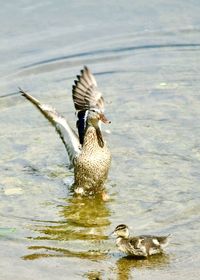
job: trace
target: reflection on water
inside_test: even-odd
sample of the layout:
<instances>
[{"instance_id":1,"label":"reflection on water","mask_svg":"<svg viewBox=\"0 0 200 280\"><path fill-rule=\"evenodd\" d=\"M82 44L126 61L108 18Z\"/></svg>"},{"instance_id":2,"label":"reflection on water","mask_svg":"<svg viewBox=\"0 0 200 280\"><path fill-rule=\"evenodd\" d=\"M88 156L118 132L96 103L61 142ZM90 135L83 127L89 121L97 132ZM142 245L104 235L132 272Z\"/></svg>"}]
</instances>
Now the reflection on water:
<instances>
[{"instance_id":1,"label":"reflection on water","mask_svg":"<svg viewBox=\"0 0 200 280\"><path fill-rule=\"evenodd\" d=\"M147 269L145 268L153 269L153 268L157 269L161 269L163 267L164 267L169 264L170 260L169 256L164 254L158 254L160 255L155 255L151 256L147 259L135 259L132 257L123 257L119 259L118 260L116 263L116 269L117 279L120 280L125 280L132 279L131 276L132 271L137 268L141 269L143 268Z\"/></svg>"},{"instance_id":2,"label":"reflection on water","mask_svg":"<svg viewBox=\"0 0 200 280\"><path fill-rule=\"evenodd\" d=\"M102 278L102 273L98 271L91 271L85 274L85 276L86 276L88 280L101 280Z\"/></svg>"},{"instance_id":3,"label":"reflection on water","mask_svg":"<svg viewBox=\"0 0 200 280\"><path fill-rule=\"evenodd\" d=\"M144 258L136 258L129 256L123 257L119 257L118 258L119 254L114 254L116 257L116 261L112 267L110 267L110 272L106 275L101 271L97 269L95 270L90 271L84 275L90 280L112 279L123 280L135 279L134 278L134 270L139 269L139 270L146 269L152 270L152 269L156 270L160 270L164 269L169 266L170 262L170 256L166 254L161 254L150 256L148 259ZM111 274L112 271L112 276Z\"/></svg>"},{"instance_id":4,"label":"reflection on water","mask_svg":"<svg viewBox=\"0 0 200 280\"><path fill-rule=\"evenodd\" d=\"M60 214L68 220L68 224L75 227L81 227L88 228L90 232L94 230L93 234L97 234L102 237L102 227L107 227L110 223L108 219L110 215L109 209L107 207L106 203L102 200L101 196L97 196L93 199L94 198L85 198L73 197L68 200L69 204L67 207L63 207L63 208L60 212Z\"/></svg>"},{"instance_id":5,"label":"reflection on water","mask_svg":"<svg viewBox=\"0 0 200 280\"><path fill-rule=\"evenodd\" d=\"M55 223L50 222L45 226L43 221L41 221L42 225L35 225L33 229L34 231L40 234L34 238L30 237L27 238L36 241L71 241L79 241L77 246L75 242L74 248L76 251L58 247L62 244L59 242L56 247L44 245L33 245L28 247L28 249L37 251L36 252L22 257L26 260L31 260L44 257L51 257L56 256L85 258L95 260L105 258L105 252L103 252L98 247L101 240L105 240L108 238L104 233L106 227L110 224L109 220L110 212L105 202L99 197L93 198L85 198L71 197L65 200L67 205L57 206L60 208L58 213L62 220L54 222ZM84 251L80 251L80 247L84 246L80 242L80 240L86 241L86 250L84 247ZM89 250L87 252L87 243L93 241L95 247L97 248L91 249L90 243L88 246Z\"/></svg>"},{"instance_id":6,"label":"reflection on water","mask_svg":"<svg viewBox=\"0 0 200 280\"><path fill-rule=\"evenodd\" d=\"M22 259L27 260L33 260L41 258L58 257L71 257L71 258L75 257L81 259L86 259L94 261L100 260L104 259L106 255L103 253L97 251L79 252L74 252L70 250L59 248L47 246L29 246L28 249L36 251L34 252L36 253L29 254L22 257Z\"/></svg>"}]
</instances>

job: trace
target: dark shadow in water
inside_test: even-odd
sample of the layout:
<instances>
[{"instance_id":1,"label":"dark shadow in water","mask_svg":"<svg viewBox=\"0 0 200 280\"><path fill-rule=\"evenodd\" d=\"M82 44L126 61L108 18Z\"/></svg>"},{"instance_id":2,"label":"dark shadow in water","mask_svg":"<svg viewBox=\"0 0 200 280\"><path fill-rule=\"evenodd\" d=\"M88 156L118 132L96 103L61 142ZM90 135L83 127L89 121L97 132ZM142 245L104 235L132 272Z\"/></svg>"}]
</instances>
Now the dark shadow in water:
<instances>
[{"instance_id":1,"label":"dark shadow in water","mask_svg":"<svg viewBox=\"0 0 200 280\"><path fill-rule=\"evenodd\" d=\"M33 74L37 74L47 72L55 71L56 69L60 69L77 65L84 64L96 63L108 61L115 61L120 59L121 57L133 55L135 53L142 50L146 51L151 50L159 50L163 49L176 50L180 51L181 50L193 50L191 51L199 50L200 44L194 43L168 43L164 44L159 44L143 45L122 47L107 49L103 49L87 52L78 53L69 55L56 57L49 59L41 61L36 62L22 67L16 75L23 76ZM121 73L115 70L111 73ZM101 73L96 72L95 75L101 75ZM74 57L76 59L74 62Z\"/></svg>"},{"instance_id":2,"label":"dark shadow in water","mask_svg":"<svg viewBox=\"0 0 200 280\"><path fill-rule=\"evenodd\" d=\"M168 255L164 254L159 254L157 255L151 256L148 258L139 258L141 259L130 257L123 257L117 260L116 265L116 270L117 278L115 279L121 280L125 280L132 279L131 276L131 272L135 269L139 268L142 269L142 268L149 269L161 269L170 263L170 259Z\"/></svg>"},{"instance_id":3,"label":"dark shadow in water","mask_svg":"<svg viewBox=\"0 0 200 280\"><path fill-rule=\"evenodd\" d=\"M74 257L91 259L96 260L102 259L107 255L97 247L95 250L81 251L74 251L66 249L69 240L73 242L77 248L76 242L81 240L87 242L90 240L99 244L99 240L106 240L107 236L103 232L110 223L109 220L110 213L106 203L102 199L101 197L95 197L91 199L87 198L69 197L71 198L65 200L67 205L56 206L60 208L59 215L61 219L55 222L51 222L46 225L41 220L41 223L34 226L33 230L40 234L35 237L29 237L27 238L34 241L34 245L27 247L31 250L38 251L22 257L25 260L31 260L44 257ZM62 241L62 245L62 248L53 246L49 245L49 241ZM79 249L83 243L79 242ZM38 242L42 242L42 245L38 245ZM61 246L59 242L57 246ZM67 243L63 243L64 240ZM47 241L48 245L45 245Z\"/></svg>"},{"instance_id":4,"label":"dark shadow in water","mask_svg":"<svg viewBox=\"0 0 200 280\"><path fill-rule=\"evenodd\" d=\"M121 47L110 49L104 49L92 51L73 54L59 57L52 58L50 59L44 60L30 64L26 66L22 67L22 69L25 69L33 67L50 63L55 62L66 60L73 58L83 57L88 56L100 54L108 54L125 52L129 51L142 50L167 48L185 48L192 47L192 48L196 47L200 47L200 44L194 43L175 43L173 44L170 43L166 44L161 44L143 45L135 46Z\"/></svg>"},{"instance_id":5,"label":"dark shadow in water","mask_svg":"<svg viewBox=\"0 0 200 280\"><path fill-rule=\"evenodd\" d=\"M18 97L19 95L19 91L14 91L16 92L11 92L6 94L0 95L0 98L4 98L17 95Z\"/></svg>"}]
</instances>

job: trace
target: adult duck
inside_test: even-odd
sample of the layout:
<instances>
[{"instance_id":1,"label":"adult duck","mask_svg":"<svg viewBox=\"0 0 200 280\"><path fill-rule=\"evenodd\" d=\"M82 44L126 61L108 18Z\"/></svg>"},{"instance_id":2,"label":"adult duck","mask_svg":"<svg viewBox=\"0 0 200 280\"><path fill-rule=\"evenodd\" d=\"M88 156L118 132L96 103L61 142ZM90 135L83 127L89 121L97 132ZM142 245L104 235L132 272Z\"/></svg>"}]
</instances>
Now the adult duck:
<instances>
[{"instance_id":1,"label":"adult duck","mask_svg":"<svg viewBox=\"0 0 200 280\"><path fill-rule=\"evenodd\" d=\"M70 126L65 118L61 115L52 107L48 105L42 104L35 98L26 92L20 89L21 94L41 111L44 116L54 125L62 140L67 150L71 166L74 168L74 192L83 195L93 195L97 193L104 193L104 188L111 162L111 154L102 135L100 123L110 123L104 114L104 100L101 93L98 89L96 81L89 68L85 66L80 75L78 75L72 87L72 95L78 119L76 124L78 131L78 136L76 133Z\"/></svg>"}]
</instances>

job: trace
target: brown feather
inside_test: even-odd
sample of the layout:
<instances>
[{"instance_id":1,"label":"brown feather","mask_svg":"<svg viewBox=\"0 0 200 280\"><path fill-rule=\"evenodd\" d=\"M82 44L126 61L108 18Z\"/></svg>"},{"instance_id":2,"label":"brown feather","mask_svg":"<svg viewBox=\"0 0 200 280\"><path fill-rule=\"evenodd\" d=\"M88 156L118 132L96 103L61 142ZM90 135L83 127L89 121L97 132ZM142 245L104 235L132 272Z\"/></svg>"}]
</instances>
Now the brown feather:
<instances>
[{"instance_id":1,"label":"brown feather","mask_svg":"<svg viewBox=\"0 0 200 280\"><path fill-rule=\"evenodd\" d=\"M102 95L98 90L96 81L94 77L88 68L85 66L81 71L81 75L77 75L77 80L74 81L74 84L72 88L72 94L75 107L76 110L86 110L92 108L101 110L103 113L104 109L104 101Z\"/></svg>"}]
</instances>

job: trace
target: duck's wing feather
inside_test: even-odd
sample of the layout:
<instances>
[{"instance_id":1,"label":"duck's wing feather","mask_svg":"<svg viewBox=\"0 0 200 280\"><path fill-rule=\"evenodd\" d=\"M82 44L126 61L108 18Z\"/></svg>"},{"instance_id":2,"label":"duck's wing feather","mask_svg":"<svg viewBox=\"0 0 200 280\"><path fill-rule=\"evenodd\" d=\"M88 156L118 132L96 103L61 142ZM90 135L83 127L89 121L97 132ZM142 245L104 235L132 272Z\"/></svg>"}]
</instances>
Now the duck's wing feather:
<instances>
[{"instance_id":1,"label":"duck's wing feather","mask_svg":"<svg viewBox=\"0 0 200 280\"><path fill-rule=\"evenodd\" d=\"M149 255L150 253L150 255L155 253L160 252L168 245L169 241L169 239L170 235L166 236L158 236L148 235L144 235L139 237L144 240L142 242L142 243L146 248Z\"/></svg>"},{"instance_id":2,"label":"duck's wing feather","mask_svg":"<svg viewBox=\"0 0 200 280\"><path fill-rule=\"evenodd\" d=\"M140 245L143 240L142 238L135 237L131 237L129 240L129 249L130 253L136 256L142 256L146 257L147 255L145 247Z\"/></svg>"},{"instance_id":3,"label":"duck's wing feather","mask_svg":"<svg viewBox=\"0 0 200 280\"><path fill-rule=\"evenodd\" d=\"M80 153L81 149L81 145L80 145L78 137L63 116L60 115L55 109L48 105L42 104L35 98L21 89L19 89L20 93L28 100L39 109L42 114L51 122L60 136L63 142L68 153L69 158L70 162L70 165L73 166L73 162L75 157Z\"/></svg>"},{"instance_id":4,"label":"duck's wing feather","mask_svg":"<svg viewBox=\"0 0 200 280\"><path fill-rule=\"evenodd\" d=\"M161 236L147 235L144 235L140 236L140 237L147 241L152 243L153 244L157 246L163 245L167 243L168 243L169 239L169 237L172 235L165 236Z\"/></svg>"},{"instance_id":5,"label":"duck's wing feather","mask_svg":"<svg viewBox=\"0 0 200 280\"><path fill-rule=\"evenodd\" d=\"M75 83L72 88L72 93L75 109L80 111L84 110L93 109L97 109L101 111L102 113L104 110L104 100L101 93L98 89L97 84L95 78L91 72L88 67L85 66L83 70L81 70L81 74L77 76L77 80L73 81Z\"/></svg>"}]
</instances>

